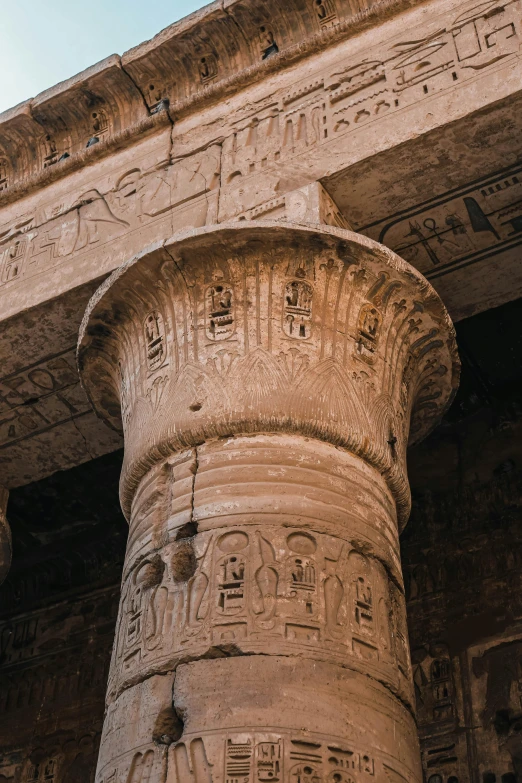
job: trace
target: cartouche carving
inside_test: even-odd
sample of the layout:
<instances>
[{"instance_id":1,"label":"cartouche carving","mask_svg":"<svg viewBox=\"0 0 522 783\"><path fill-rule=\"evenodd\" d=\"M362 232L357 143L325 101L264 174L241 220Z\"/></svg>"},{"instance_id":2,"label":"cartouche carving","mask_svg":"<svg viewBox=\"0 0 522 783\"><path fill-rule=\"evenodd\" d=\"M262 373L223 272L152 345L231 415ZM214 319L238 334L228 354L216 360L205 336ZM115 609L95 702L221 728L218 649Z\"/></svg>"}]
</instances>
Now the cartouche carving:
<instances>
[{"instance_id":1,"label":"cartouche carving","mask_svg":"<svg viewBox=\"0 0 522 783\"><path fill-rule=\"evenodd\" d=\"M292 280L287 283L285 287L284 330L287 335L296 339L305 339L311 336L312 307L313 291L312 286L304 280Z\"/></svg>"},{"instance_id":2,"label":"cartouche carving","mask_svg":"<svg viewBox=\"0 0 522 783\"><path fill-rule=\"evenodd\" d=\"M233 298L234 298L232 286L224 282L219 282L208 287L206 294L206 333L208 338L212 340L224 340L230 337L234 331Z\"/></svg>"},{"instance_id":3,"label":"cartouche carving","mask_svg":"<svg viewBox=\"0 0 522 783\"><path fill-rule=\"evenodd\" d=\"M153 311L145 318L144 328L146 343L148 367L150 371L154 371L165 363L166 355L164 320L162 314L158 311Z\"/></svg>"}]
</instances>

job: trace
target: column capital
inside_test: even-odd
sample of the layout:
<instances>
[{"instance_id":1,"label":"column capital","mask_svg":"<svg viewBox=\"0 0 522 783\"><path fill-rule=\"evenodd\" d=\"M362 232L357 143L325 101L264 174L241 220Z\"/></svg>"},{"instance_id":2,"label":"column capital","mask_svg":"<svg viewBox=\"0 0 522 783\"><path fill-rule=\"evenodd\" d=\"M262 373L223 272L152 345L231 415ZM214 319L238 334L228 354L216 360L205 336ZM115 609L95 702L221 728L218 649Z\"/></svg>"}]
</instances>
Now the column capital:
<instances>
[{"instance_id":1,"label":"column capital","mask_svg":"<svg viewBox=\"0 0 522 783\"><path fill-rule=\"evenodd\" d=\"M422 275L383 245L341 228L265 221L228 223L184 232L135 256L109 277L90 301L80 332L78 360L82 381L96 412L113 428L124 431L126 448L121 487L122 508L128 517L136 488L147 470L170 454L215 438L254 432L293 432L323 440L354 453L374 465L386 478L404 522L410 510L405 463L406 445L424 437L446 410L458 385L459 365L452 323L438 295Z\"/></svg>"}]
</instances>

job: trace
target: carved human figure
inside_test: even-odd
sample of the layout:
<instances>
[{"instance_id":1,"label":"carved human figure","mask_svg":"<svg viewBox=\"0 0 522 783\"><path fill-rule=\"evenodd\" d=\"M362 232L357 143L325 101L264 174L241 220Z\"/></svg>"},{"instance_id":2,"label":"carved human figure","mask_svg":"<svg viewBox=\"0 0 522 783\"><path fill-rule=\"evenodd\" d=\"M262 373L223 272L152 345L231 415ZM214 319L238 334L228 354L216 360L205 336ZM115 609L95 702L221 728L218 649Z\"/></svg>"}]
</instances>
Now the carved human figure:
<instances>
[{"instance_id":1,"label":"carved human figure","mask_svg":"<svg viewBox=\"0 0 522 783\"><path fill-rule=\"evenodd\" d=\"M129 226L128 222L115 216L112 212L104 197L96 190L92 190L83 194L77 201L78 220L77 237L72 251L79 250L94 242L98 241L100 237L99 232L101 225L108 224L114 226L125 227Z\"/></svg>"},{"instance_id":2,"label":"carved human figure","mask_svg":"<svg viewBox=\"0 0 522 783\"><path fill-rule=\"evenodd\" d=\"M120 499L130 522L120 626L125 627L126 649L115 646L108 695L109 721L104 730L97 774L99 783L118 765L125 780L141 769L151 783L350 783L361 779L421 781L398 538L410 510L405 458L407 441L421 438L449 403L457 382L458 364L451 324L433 289L415 270L378 244L340 228L248 221L193 231L124 265L94 296L84 320L78 353L81 377L94 407L113 428L122 429L119 405L125 418L125 450ZM149 758L154 724L165 699L185 723L166 751ZM157 377L155 364L158 339L163 353L161 393L149 404ZM416 405L428 383L436 387L430 406Z\"/></svg>"}]
</instances>

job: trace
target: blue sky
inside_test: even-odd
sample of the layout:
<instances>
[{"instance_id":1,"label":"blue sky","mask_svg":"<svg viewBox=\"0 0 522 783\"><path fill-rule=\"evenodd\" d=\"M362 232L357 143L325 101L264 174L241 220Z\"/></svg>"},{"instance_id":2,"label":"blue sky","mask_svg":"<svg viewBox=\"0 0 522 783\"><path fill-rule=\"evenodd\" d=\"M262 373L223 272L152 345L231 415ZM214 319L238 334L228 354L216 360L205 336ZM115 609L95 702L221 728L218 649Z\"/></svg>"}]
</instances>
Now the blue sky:
<instances>
[{"instance_id":1,"label":"blue sky","mask_svg":"<svg viewBox=\"0 0 522 783\"><path fill-rule=\"evenodd\" d=\"M201 0L109 0L0 0L0 112L79 72L98 61L114 53L122 54L126 50L152 37L162 29L206 4Z\"/></svg>"}]
</instances>

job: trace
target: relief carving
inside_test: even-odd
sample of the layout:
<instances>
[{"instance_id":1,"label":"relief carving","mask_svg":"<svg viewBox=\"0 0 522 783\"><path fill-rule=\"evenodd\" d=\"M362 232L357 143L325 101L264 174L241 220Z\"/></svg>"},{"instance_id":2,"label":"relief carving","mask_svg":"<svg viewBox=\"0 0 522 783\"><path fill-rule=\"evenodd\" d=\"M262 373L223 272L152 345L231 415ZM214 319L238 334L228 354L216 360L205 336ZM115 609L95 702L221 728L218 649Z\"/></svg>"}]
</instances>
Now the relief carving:
<instances>
[{"instance_id":1,"label":"relief carving","mask_svg":"<svg viewBox=\"0 0 522 783\"><path fill-rule=\"evenodd\" d=\"M317 16L321 27L325 27L333 22L337 17L335 2L334 0L313 0Z\"/></svg>"},{"instance_id":2,"label":"relief carving","mask_svg":"<svg viewBox=\"0 0 522 783\"><path fill-rule=\"evenodd\" d=\"M113 214L103 195L95 189L81 195L77 201L77 231L74 244L70 250L63 247L62 253L63 255L80 250L91 244L100 241L102 226L109 225L125 228L129 228L129 223Z\"/></svg>"},{"instance_id":3,"label":"relief carving","mask_svg":"<svg viewBox=\"0 0 522 783\"><path fill-rule=\"evenodd\" d=\"M117 658L113 663L113 688L147 662L161 668L163 660L169 661L212 643L225 644L231 642L250 649L268 640L283 646L289 644L303 650L321 649L335 660L348 658L371 660L384 669L398 664L406 666L407 644L405 636L395 650L391 643L393 616L392 606L396 588L391 589L380 565L363 556L344 542L299 529L287 534L279 528L236 528L201 535L193 556L190 544L188 561L181 541L166 548L163 557L144 561L129 575L124 594Z\"/></svg>"},{"instance_id":4,"label":"relief carving","mask_svg":"<svg viewBox=\"0 0 522 783\"><path fill-rule=\"evenodd\" d=\"M89 409L89 402L80 386L75 367L74 348L71 347L60 355L44 360L37 365L3 377L0 381L0 449L10 444L27 438L41 431L85 414Z\"/></svg>"},{"instance_id":5,"label":"relief carving","mask_svg":"<svg viewBox=\"0 0 522 783\"><path fill-rule=\"evenodd\" d=\"M492 0L469 7L454 20L452 32L459 62L463 68L470 68L478 71L516 52L518 48L519 35L516 26L516 20L513 15L514 5L502 5Z\"/></svg>"},{"instance_id":6,"label":"relief carving","mask_svg":"<svg viewBox=\"0 0 522 783\"><path fill-rule=\"evenodd\" d=\"M241 117L241 112L230 118L230 136L223 142L224 168L227 174L221 198L220 221L237 216L259 217L263 211L271 212L280 193L280 161L286 162L308 149L316 148L315 155L323 157L320 148L325 146L324 159L328 168L328 144L344 134L360 128L445 90L453 89L473 76L519 53L520 23L516 0L503 5L492 3L471 3L456 17L439 17L433 33L426 34L425 27L417 26L406 38L398 37L369 51L361 62L348 58L329 71L317 69L312 75L294 85L291 90L283 90L268 97L257 112L250 107L248 119ZM467 243L457 224L454 236L448 235L446 225L431 229L414 220L411 229L436 241L436 233L444 236L442 252L458 254L458 245ZM333 2L313 0L314 14L322 27L335 24L335 6ZM256 129L255 134L245 132L248 127Z\"/></svg>"},{"instance_id":7,"label":"relief carving","mask_svg":"<svg viewBox=\"0 0 522 783\"><path fill-rule=\"evenodd\" d=\"M55 783L57 776L56 778L58 764L56 759L49 759L45 762L37 764L31 764L28 769L26 775L26 779L28 783L39 783L44 780L47 783Z\"/></svg>"},{"instance_id":8,"label":"relief carving","mask_svg":"<svg viewBox=\"0 0 522 783\"><path fill-rule=\"evenodd\" d=\"M234 332L233 297L233 290L231 285L224 282L220 282L208 287L205 298L206 306L206 333L208 338L215 341L228 339Z\"/></svg>"},{"instance_id":9,"label":"relief carving","mask_svg":"<svg viewBox=\"0 0 522 783\"><path fill-rule=\"evenodd\" d=\"M143 754L141 753L136 754L132 762L126 781L126 783L149 783L154 762L154 751L150 750Z\"/></svg>"},{"instance_id":10,"label":"relief carving","mask_svg":"<svg viewBox=\"0 0 522 783\"><path fill-rule=\"evenodd\" d=\"M193 220L195 225L203 225L211 211L204 195L217 187L220 168L220 147L214 144L207 150L174 162L163 169L144 171L134 168L120 175L113 189L103 193L96 189L68 196L68 201L53 205L46 213L46 219L39 213L15 224L0 228L0 285L44 272L76 254L90 251L102 244L122 239L145 224L160 218L166 213L179 208L183 211L184 222ZM104 135L105 121L102 110L96 110L93 124L98 126L97 139ZM186 210L193 200L198 204L189 215Z\"/></svg>"},{"instance_id":11,"label":"relief carving","mask_svg":"<svg viewBox=\"0 0 522 783\"><path fill-rule=\"evenodd\" d=\"M119 235L130 226L129 222L115 215L103 194L93 189L79 196L66 211L31 232L28 262L30 274L36 272L38 268L52 266L55 259L60 259L85 249L102 241L106 241Z\"/></svg>"},{"instance_id":12,"label":"relief carving","mask_svg":"<svg viewBox=\"0 0 522 783\"><path fill-rule=\"evenodd\" d=\"M189 743L180 743L172 747L169 751L169 772L166 783L214 783L214 779L212 773L212 766L207 759L204 743L201 738L196 738Z\"/></svg>"},{"instance_id":13,"label":"relief carving","mask_svg":"<svg viewBox=\"0 0 522 783\"><path fill-rule=\"evenodd\" d=\"M401 213L392 220L385 220L368 230L369 234L390 247L421 270L431 280L443 276L450 270L467 267L480 262L487 253L505 251L518 246L521 240L522 214L520 203L522 188L521 167L516 165L507 170L462 187L459 191L438 195L420 211L415 207Z\"/></svg>"},{"instance_id":14,"label":"relief carving","mask_svg":"<svg viewBox=\"0 0 522 783\"><path fill-rule=\"evenodd\" d=\"M198 62L198 69L201 82L204 84L215 78L218 74L218 66L216 56L212 53L207 53L203 56L199 57Z\"/></svg>"},{"instance_id":15,"label":"relief carving","mask_svg":"<svg viewBox=\"0 0 522 783\"><path fill-rule=\"evenodd\" d=\"M240 555L231 554L222 558L217 564L218 576L218 597L217 604L218 612L223 615L232 615L240 613L244 609L245 591L245 559Z\"/></svg>"},{"instance_id":16,"label":"relief carving","mask_svg":"<svg viewBox=\"0 0 522 783\"><path fill-rule=\"evenodd\" d=\"M357 351L359 356L365 361L370 364L374 361L374 354L377 347L382 320L382 317L377 308L371 304L364 304L361 310L358 321L358 336Z\"/></svg>"},{"instance_id":17,"label":"relief carving","mask_svg":"<svg viewBox=\"0 0 522 783\"><path fill-rule=\"evenodd\" d=\"M209 578L206 572L208 567L208 559L210 544L208 544L203 554L198 560L198 565L200 565L195 574L188 583L187 592L187 604L186 621L187 625L186 634L189 636L199 632L201 628L201 623L205 618L208 611L208 602L204 603L209 585Z\"/></svg>"},{"instance_id":18,"label":"relief carving","mask_svg":"<svg viewBox=\"0 0 522 783\"><path fill-rule=\"evenodd\" d=\"M269 629L274 626L273 618L276 612L277 606L277 593L279 578L279 574L276 565L275 551L271 543L258 532L258 546L262 564L256 572L256 582L260 598L258 608L254 603L254 610L258 616L256 622L261 628Z\"/></svg>"},{"instance_id":19,"label":"relief carving","mask_svg":"<svg viewBox=\"0 0 522 783\"><path fill-rule=\"evenodd\" d=\"M210 783L217 780L226 783L338 783L370 781L375 778L375 760L373 756L355 747L344 744L330 745L312 737L307 741L288 733L283 736L270 732L260 733L246 727L242 733L230 732L221 743L221 748L214 742L219 738L211 735L211 742L197 738L177 744L170 751L170 757L174 762L172 775L168 774L167 783L178 783L182 781ZM206 750L206 746L214 748L212 755Z\"/></svg>"},{"instance_id":20,"label":"relief carving","mask_svg":"<svg viewBox=\"0 0 522 783\"><path fill-rule=\"evenodd\" d=\"M10 167L8 162L6 158L0 157L0 192L7 189L9 186L9 179Z\"/></svg>"},{"instance_id":21,"label":"relief carving","mask_svg":"<svg viewBox=\"0 0 522 783\"><path fill-rule=\"evenodd\" d=\"M26 254L28 243L27 237L22 237L17 239L3 252L2 269L1 278L3 282L8 282L16 278L21 274L23 262Z\"/></svg>"},{"instance_id":22,"label":"relief carving","mask_svg":"<svg viewBox=\"0 0 522 783\"><path fill-rule=\"evenodd\" d=\"M303 280L293 280L286 283L284 298L285 302L284 309L284 318L283 327L286 334L295 339L306 339L311 336L312 320L312 310L313 288L309 283Z\"/></svg>"},{"instance_id":23,"label":"relief carving","mask_svg":"<svg viewBox=\"0 0 522 783\"><path fill-rule=\"evenodd\" d=\"M162 314L158 311L152 311L147 317L144 324L144 332L146 345L148 369L152 372L156 370L164 364L166 360L166 349L164 320Z\"/></svg>"}]
</instances>

